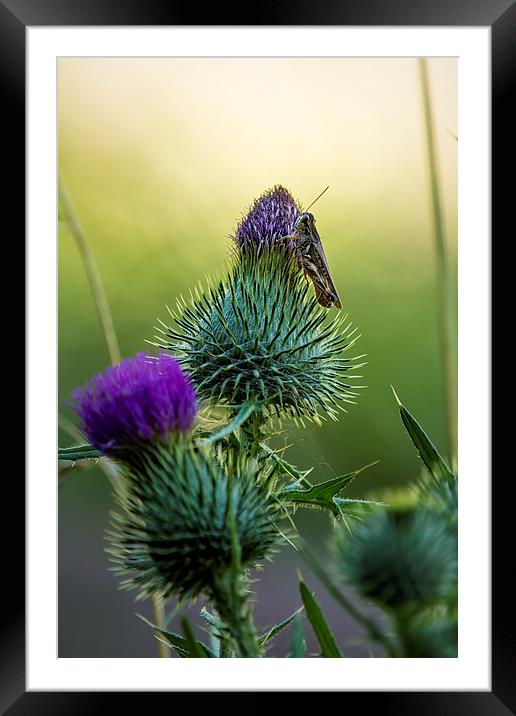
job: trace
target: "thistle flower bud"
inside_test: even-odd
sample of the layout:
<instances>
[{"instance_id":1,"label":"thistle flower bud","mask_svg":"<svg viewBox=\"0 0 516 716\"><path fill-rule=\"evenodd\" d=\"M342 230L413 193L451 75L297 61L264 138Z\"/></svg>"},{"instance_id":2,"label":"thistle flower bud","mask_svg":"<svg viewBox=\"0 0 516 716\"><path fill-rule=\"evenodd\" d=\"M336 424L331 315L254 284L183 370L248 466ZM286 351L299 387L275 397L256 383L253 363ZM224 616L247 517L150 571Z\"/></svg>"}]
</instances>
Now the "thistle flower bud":
<instances>
[{"instance_id":1,"label":"thistle flower bud","mask_svg":"<svg viewBox=\"0 0 516 716\"><path fill-rule=\"evenodd\" d=\"M335 418L344 401L352 403L355 395L350 382L360 376L349 375L356 359L344 356L356 340L356 329L345 323L347 316L327 322L327 311L319 305L307 283L300 274L296 259L284 248L265 245L251 246L252 232L246 228L244 245L246 249L238 258L234 259L228 275L216 285L192 297L191 302L180 301L176 312L172 313L176 326L166 326L156 338L160 347L172 351L189 374L200 398L215 403L238 406L247 401L256 401L271 415L285 413L298 418L306 417L318 422L322 414ZM271 228L267 236L275 235Z\"/></svg>"},{"instance_id":2,"label":"thistle flower bud","mask_svg":"<svg viewBox=\"0 0 516 716\"><path fill-rule=\"evenodd\" d=\"M430 604L441 598L454 588L457 574L457 542L441 516L428 510L418 509L414 510L378 510L353 529L353 535L346 534L341 527L337 532L337 568L347 582L353 585L361 595L391 609L398 609L413 605L422 606Z\"/></svg>"},{"instance_id":3,"label":"thistle flower bud","mask_svg":"<svg viewBox=\"0 0 516 716\"><path fill-rule=\"evenodd\" d=\"M234 241L241 252L262 247L270 247L278 243L280 239L293 233L295 221L301 212L301 208L291 195L284 187L277 185L260 196L241 220L237 226Z\"/></svg>"},{"instance_id":4,"label":"thistle flower bud","mask_svg":"<svg viewBox=\"0 0 516 716\"><path fill-rule=\"evenodd\" d=\"M128 476L127 489L119 491L118 500L124 511L118 515L110 536L112 554L119 573L130 575L121 585L130 588L139 587L141 598L159 592L164 598L172 594L193 598L202 593L219 601L225 578L234 564L236 548L239 553L239 568L246 569L271 553L278 542L278 532L273 523L279 512L265 489L242 474L226 475L214 453L203 449L188 447L184 443L157 449L141 468L140 474Z\"/></svg>"},{"instance_id":5,"label":"thistle flower bud","mask_svg":"<svg viewBox=\"0 0 516 716\"><path fill-rule=\"evenodd\" d=\"M457 620L444 616L439 616L429 613L410 618L399 625L398 634L403 646L403 656L411 658L457 658L457 643L458 637Z\"/></svg>"},{"instance_id":6,"label":"thistle flower bud","mask_svg":"<svg viewBox=\"0 0 516 716\"><path fill-rule=\"evenodd\" d=\"M72 391L72 407L80 418L82 431L90 443L98 450L110 455L119 454L121 450L142 444L151 444L155 442L166 442L169 435L187 433L191 430L197 413L195 391L176 360L163 352L155 360L140 353L135 356L107 369L94 377L82 387Z\"/></svg>"}]
</instances>

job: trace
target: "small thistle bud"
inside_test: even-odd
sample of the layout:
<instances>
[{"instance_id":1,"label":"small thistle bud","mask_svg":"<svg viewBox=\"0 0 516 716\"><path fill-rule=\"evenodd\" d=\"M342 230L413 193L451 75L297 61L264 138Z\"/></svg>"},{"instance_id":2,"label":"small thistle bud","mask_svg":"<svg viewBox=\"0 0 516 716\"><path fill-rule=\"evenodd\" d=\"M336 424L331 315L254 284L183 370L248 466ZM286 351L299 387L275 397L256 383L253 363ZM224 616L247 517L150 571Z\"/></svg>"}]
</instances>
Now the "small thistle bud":
<instances>
[{"instance_id":1,"label":"small thistle bud","mask_svg":"<svg viewBox=\"0 0 516 716\"><path fill-rule=\"evenodd\" d=\"M456 620L445 616L439 616L430 613L416 616L404 621L398 625L398 635L403 647L403 656L411 658L457 658L457 650L458 631Z\"/></svg>"},{"instance_id":2,"label":"small thistle bud","mask_svg":"<svg viewBox=\"0 0 516 716\"><path fill-rule=\"evenodd\" d=\"M144 472L127 481L127 491L120 491L118 498L124 513L115 517L117 521L111 534L111 551L119 572L130 574L122 586L140 589L140 598L158 592L165 597L171 594L193 598L203 593L218 600L226 578L234 563L236 546L239 552L239 565L242 569L254 566L257 561L269 555L278 542L278 532L274 524L278 511L265 488L258 485L246 475L226 475L214 453L203 449L188 447L184 444L175 444L166 449L158 448L143 468Z\"/></svg>"},{"instance_id":3,"label":"small thistle bud","mask_svg":"<svg viewBox=\"0 0 516 716\"><path fill-rule=\"evenodd\" d=\"M169 435L188 433L192 428L197 412L195 391L176 360L172 356L162 353L155 360L140 353L135 356L107 369L95 376L83 386L72 392L72 407L80 418L82 431L90 443L98 450L110 455L119 455L124 449L156 442L166 442Z\"/></svg>"},{"instance_id":4,"label":"small thistle bud","mask_svg":"<svg viewBox=\"0 0 516 716\"><path fill-rule=\"evenodd\" d=\"M347 582L353 585L361 595L391 609L401 609L407 606L424 606L439 600L454 588L457 574L457 543L446 523L439 515L428 510L418 509L414 510L380 510L372 514L355 527L351 536L340 527L337 532L337 568Z\"/></svg>"},{"instance_id":5,"label":"small thistle bud","mask_svg":"<svg viewBox=\"0 0 516 716\"><path fill-rule=\"evenodd\" d=\"M249 401L261 405L266 415L288 414L295 418L306 418L319 422L324 415L335 419L344 402L353 403L355 395L350 382L360 376L350 375L356 359L344 355L358 338L345 317L328 319L328 311L321 307L300 270L298 259L289 242L279 240L292 232L300 207L283 187L276 187L260 197L239 224L234 239L239 250L234 258L228 275L203 293L196 292L189 303L181 299L173 316L177 325L170 327L162 323L157 345L174 353L189 374L201 399L235 408Z\"/></svg>"},{"instance_id":6,"label":"small thistle bud","mask_svg":"<svg viewBox=\"0 0 516 716\"><path fill-rule=\"evenodd\" d=\"M293 233L295 222L301 212L301 208L288 191L283 187L278 185L267 191L258 198L237 226L234 241L241 252L262 247L270 247L276 244L284 237L289 236Z\"/></svg>"}]
</instances>

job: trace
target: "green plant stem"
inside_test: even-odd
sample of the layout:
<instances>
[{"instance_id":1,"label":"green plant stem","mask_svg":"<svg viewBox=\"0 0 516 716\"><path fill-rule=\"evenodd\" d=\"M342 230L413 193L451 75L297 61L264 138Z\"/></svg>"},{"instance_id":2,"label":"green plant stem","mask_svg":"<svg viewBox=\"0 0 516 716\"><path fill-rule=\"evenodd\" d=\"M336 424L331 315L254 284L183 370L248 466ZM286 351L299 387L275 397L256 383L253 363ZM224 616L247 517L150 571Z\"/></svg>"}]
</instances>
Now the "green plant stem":
<instances>
[{"instance_id":1,"label":"green plant stem","mask_svg":"<svg viewBox=\"0 0 516 716\"><path fill-rule=\"evenodd\" d=\"M251 612L248 606L244 590L243 577L239 577L235 580L233 575L227 573L215 582L212 588L212 598L217 612L225 626L235 645L239 656L246 658L258 658L262 656L258 644L258 636L253 624ZM225 655L230 654L225 646Z\"/></svg>"},{"instance_id":2,"label":"green plant stem","mask_svg":"<svg viewBox=\"0 0 516 716\"><path fill-rule=\"evenodd\" d=\"M220 647L219 658L234 658L234 652L231 643L228 639L220 639Z\"/></svg>"},{"instance_id":3,"label":"green plant stem","mask_svg":"<svg viewBox=\"0 0 516 716\"><path fill-rule=\"evenodd\" d=\"M83 263L102 329L106 342L111 364L119 363L121 356L108 301L102 283L99 271L82 226L74 207L69 193L63 179L59 177L58 187L60 204L64 214L64 219L77 244L80 255Z\"/></svg>"},{"instance_id":4,"label":"green plant stem","mask_svg":"<svg viewBox=\"0 0 516 716\"><path fill-rule=\"evenodd\" d=\"M400 658L406 658L410 656L407 649L407 630L409 625L409 621L405 615L401 614L396 614L392 616L395 629L395 632L398 644L398 649Z\"/></svg>"},{"instance_id":5,"label":"green plant stem","mask_svg":"<svg viewBox=\"0 0 516 716\"><path fill-rule=\"evenodd\" d=\"M443 219L439 186L433 122L433 111L429 85L427 60L421 57L418 61L419 68L424 120L428 169L431 194L434 242L437 261L438 314L445 401L447 434L447 452L451 464L455 463L457 444L457 413L456 376L454 356L454 336L452 316L453 302Z\"/></svg>"},{"instance_id":6,"label":"green plant stem","mask_svg":"<svg viewBox=\"0 0 516 716\"><path fill-rule=\"evenodd\" d=\"M151 602L152 606L153 620L155 625L163 629L165 628L166 616L164 601L160 596L153 595ZM161 658L170 658L170 648L164 641L158 640L158 653Z\"/></svg>"},{"instance_id":7,"label":"green plant stem","mask_svg":"<svg viewBox=\"0 0 516 716\"><path fill-rule=\"evenodd\" d=\"M268 419L260 412L255 412L250 414L246 422L241 425L240 430L240 443L249 456L256 457L262 451L261 444L267 436L261 431Z\"/></svg>"},{"instance_id":8,"label":"green plant stem","mask_svg":"<svg viewBox=\"0 0 516 716\"><path fill-rule=\"evenodd\" d=\"M61 208L64 213L64 219L77 244L91 291L106 343L111 364L119 363L121 359L119 345L111 313L98 268L84 231L65 183L60 175L58 181L58 192ZM162 599L157 596L152 596L153 613L155 624L161 628L165 628L165 611ZM170 653L167 645L158 641L158 652L160 657L168 657ZM103 467L104 472L112 479L109 467Z\"/></svg>"},{"instance_id":9,"label":"green plant stem","mask_svg":"<svg viewBox=\"0 0 516 716\"><path fill-rule=\"evenodd\" d=\"M230 502L227 517L231 528L232 540L232 559L230 567L221 572L213 574L210 590L215 609L233 641L240 657L249 658L258 658L262 656L258 642L258 636L253 623L251 610L248 603L245 572L242 567L241 556L241 548L238 536L236 517Z\"/></svg>"}]
</instances>

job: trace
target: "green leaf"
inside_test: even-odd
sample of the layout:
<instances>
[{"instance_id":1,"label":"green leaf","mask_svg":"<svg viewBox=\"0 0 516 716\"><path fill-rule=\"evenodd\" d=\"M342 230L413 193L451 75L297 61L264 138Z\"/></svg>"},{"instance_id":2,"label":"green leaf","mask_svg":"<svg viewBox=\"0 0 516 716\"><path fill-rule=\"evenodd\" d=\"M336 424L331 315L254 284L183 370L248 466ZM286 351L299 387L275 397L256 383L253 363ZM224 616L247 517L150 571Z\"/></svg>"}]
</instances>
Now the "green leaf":
<instances>
[{"instance_id":1,"label":"green leaf","mask_svg":"<svg viewBox=\"0 0 516 716\"><path fill-rule=\"evenodd\" d=\"M306 610L307 617L313 629L321 648L321 656L327 658L341 658L342 654L337 645L320 607L312 593L308 589L303 581L300 578L300 587L301 597Z\"/></svg>"},{"instance_id":2,"label":"green leaf","mask_svg":"<svg viewBox=\"0 0 516 716\"><path fill-rule=\"evenodd\" d=\"M156 632L164 638L160 639L173 649L181 658L192 658L203 657L216 658L216 654L200 641L195 638L188 622L183 617L182 626L185 637L178 634L159 627L140 614L136 614ZM185 632L185 626L183 622L187 622L187 630L189 629L190 640L187 638ZM192 642L192 638L195 643Z\"/></svg>"},{"instance_id":3,"label":"green leaf","mask_svg":"<svg viewBox=\"0 0 516 716\"><path fill-rule=\"evenodd\" d=\"M412 441L431 476L437 484L442 482L453 483L456 477L436 448L422 427L414 417L404 406L399 399L393 387L391 386L398 405L402 421Z\"/></svg>"},{"instance_id":4,"label":"green leaf","mask_svg":"<svg viewBox=\"0 0 516 716\"><path fill-rule=\"evenodd\" d=\"M169 633L169 636L165 637L158 637L156 634L156 638L160 641L163 641L166 645L173 649L181 658L189 658L190 654L185 639L181 636L177 634Z\"/></svg>"},{"instance_id":5,"label":"green leaf","mask_svg":"<svg viewBox=\"0 0 516 716\"><path fill-rule=\"evenodd\" d=\"M316 507L330 509L337 518L341 513L340 506L335 497L341 490L348 486L355 478L359 474L368 468L378 463L377 461L355 471L314 486L306 490L298 489L299 481L291 484L284 488L278 497L287 503L298 504L308 507Z\"/></svg>"},{"instance_id":6,"label":"green leaf","mask_svg":"<svg viewBox=\"0 0 516 716\"><path fill-rule=\"evenodd\" d=\"M357 499L343 498L335 497L334 501L339 510L339 514L358 518L364 516L377 507L385 506L387 503L363 499Z\"/></svg>"},{"instance_id":7,"label":"green leaf","mask_svg":"<svg viewBox=\"0 0 516 716\"><path fill-rule=\"evenodd\" d=\"M298 609L286 619L270 628L269 630L260 636L259 635L258 642L259 646L262 647L271 640L294 620L300 613L304 609L301 607Z\"/></svg>"},{"instance_id":8,"label":"green leaf","mask_svg":"<svg viewBox=\"0 0 516 716\"><path fill-rule=\"evenodd\" d=\"M188 648L190 658L207 658L208 656L206 648L197 640L189 623L186 617L181 617L181 624L185 641Z\"/></svg>"},{"instance_id":9,"label":"green leaf","mask_svg":"<svg viewBox=\"0 0 516 716\"><path fill-rule=\"evenodd\" d=\"M303 631L302 621L299 615L296 615L293 626L292 640L289 654L288 655L289 658L305 658L306 654L306 644Z\"/></svg>"},{"instance_id":10,"label":"green leaf","mask_svg":"<svg viewBox=\"0 0 516 716\"><path fill-rule=\"evenodd\" d=\"M58 448L58 460L65 460L76 461L84 459L96 459L102 457L102 453L97 450L90 444L84 444L65 448Z\"/></svg>"}]
</instances>

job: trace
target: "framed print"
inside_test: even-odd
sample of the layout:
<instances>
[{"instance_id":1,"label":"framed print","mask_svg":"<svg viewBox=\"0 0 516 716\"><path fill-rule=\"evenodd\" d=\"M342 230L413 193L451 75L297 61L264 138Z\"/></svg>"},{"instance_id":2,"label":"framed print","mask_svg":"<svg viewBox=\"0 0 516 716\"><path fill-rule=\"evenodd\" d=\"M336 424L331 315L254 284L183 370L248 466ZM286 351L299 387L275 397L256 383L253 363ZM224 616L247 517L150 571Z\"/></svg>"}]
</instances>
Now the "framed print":
<instances>
[{"instance_id":1,"label":"framed print","mask_svg":"<svg viewBox=\"0 0 516 716\"><path fill-rule=\"evenodd\" d=\"M512 134L507 102L514 69L515 4L499 1L486 7L398 2L386 9L376 5L260 8L238 22L207 12L202 26L158 3L125 6L16 2L0 4L3 85L7 102L6 135L17 149L8 202L26 221L27 331L26 572L21 539L9 541L7 573L13 588L2 640L2 707L6 713L88 711L101 705L106 692L337 691L385 699L395 713L508 713L515 705L510 675L512 611L497 588L508 521L496 482L491 483L490 308L491 210L495 231L509 202L509 187L496 178L511 157L504 140ZM23 505L19 480L9 500Z\"/></svg>"}]
</instances>

